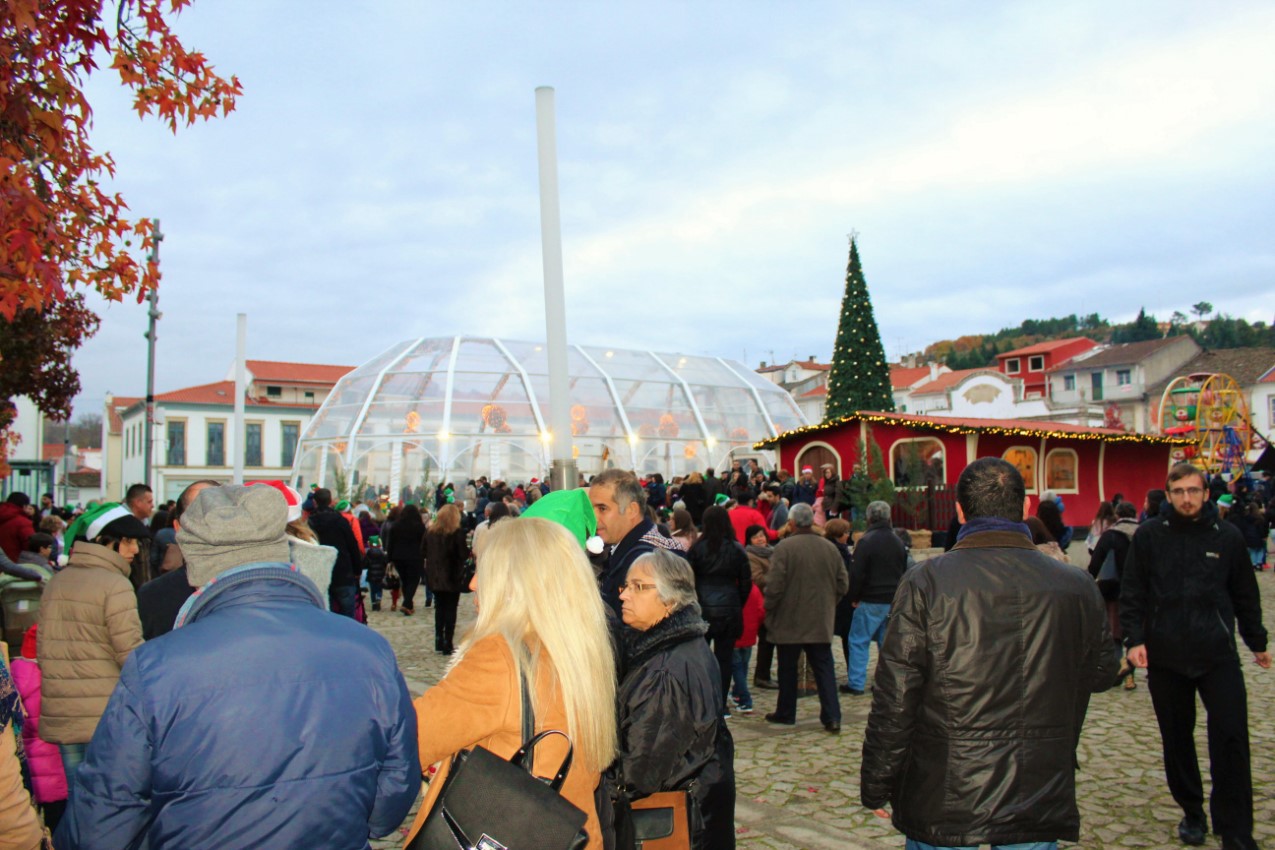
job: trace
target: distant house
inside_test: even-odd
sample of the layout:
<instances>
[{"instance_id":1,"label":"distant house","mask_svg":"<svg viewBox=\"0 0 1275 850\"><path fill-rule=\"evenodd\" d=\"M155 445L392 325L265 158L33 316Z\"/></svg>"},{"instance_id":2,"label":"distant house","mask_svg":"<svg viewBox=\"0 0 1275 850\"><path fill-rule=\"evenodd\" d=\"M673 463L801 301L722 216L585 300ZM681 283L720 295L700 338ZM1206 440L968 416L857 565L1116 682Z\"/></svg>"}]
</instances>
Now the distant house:
<instances>
[{"instance_id":1,"label":"distant house","mask_svg":"<svg viewBox=\"0 0 1275 850\"><path fill-rule=\"evenodd\" d=\"M832 365L819 363L813 355L807 360L794 360L784 364L767 364L764 360L756 371L759 374L788 391L809 422L822 422L826 408L827 380Z\"/></svg>"},{"instance_id":2,"label":"distant house","mask_svg":"<svg viewBox=\"0 0 1275 850\"><path fill-rule=\"evenodd\" d=\"M1272 435L1275 434L1275 366L1274 366L1260 377L1253 388L1251 414L1253 418L1253 423L1258 433L1254 439L1255 444L1261 441L1264 447L1266 440L1275 439Z\"/></svg>"},{"instance_id":3,"label":"distant house","mask_svg":"<svg viewBox=\"0 0 1275 850\"><path fill-rule=\"evenodd\" d=\"M1202 350L1189 335L1140 342L1121 344L1093 350L1048 370L1049 396L1055 406L1093 405L1103 408L1107 425L1146 434L1156 427L1149 412L1149 403L1153 387L1170 378Z\"/></svg>"},{"instance_id":4,"label":"distant house","mask_svg":"<svg viewBox=\"0 0 1275 850\"><path fill-rule=\"evenodd\" d=\"M915 408L910 396L913 390L936 379L941 375L952 371L948 366L937 363L930 363L917 366L904 364L890 364L890 380L895 409L900 412L909 412Z\"/></svg>"},{"instance_id":5,"label":"distant house","mask_svg":"<svg viewBox=\"0 0 1275 850\"><path fill-rule=\"evenodd\" d=\"M1023 399L1046 398L1049 394L1047 374L1049 370L1098 347L1098 343L1090 339L1079 337L1041 342L997 355L997 369L1005 375L1021 379L1023 383Z\"/></svg>"},{"instance_id":6,"label":"distant house","mask_svg":"<svg viewBox=\"0 0 1275 850\"><path fill-rule=\"evenodd\" d=\"M248 360L245 400L245 434L242 448L236 446L233 424L235 393L232 366L227 380L180 389L155 396L155 421L152 431L152 482L157 502L177 497L186 486L199 479L231 481L236 451L243 453L246 481L290 478L300 435L337 381L354 367ZM104 443L106 469L117 463L121 473L118 482L107 480L116 489L106 491L106 498L120 498L129 484L144 480L146 403L134 398L132 404L118 414L120 429L117 442ZM108 399L107 419L120 399Z\"/></svg>"},{"instance_id":7,"label":"distant house","mask_svg":"<svg viewBox=\"0 0 1275 850\"><path fill-rule=\"evenodd\" d=\"M1160 422L1160 408L1165 390L1177 377L1211 374L1224 374L1232 377L1243 391L1250 413L1250 423L1257 432L1254 436L1255 451L1260 450L1258 434L1270 435L1275 422L1275 348L1263 347L1203 350L1173 373L1149 388L1148 395L1148 417L1153 426Z\"/></svg>"}]
</instances>

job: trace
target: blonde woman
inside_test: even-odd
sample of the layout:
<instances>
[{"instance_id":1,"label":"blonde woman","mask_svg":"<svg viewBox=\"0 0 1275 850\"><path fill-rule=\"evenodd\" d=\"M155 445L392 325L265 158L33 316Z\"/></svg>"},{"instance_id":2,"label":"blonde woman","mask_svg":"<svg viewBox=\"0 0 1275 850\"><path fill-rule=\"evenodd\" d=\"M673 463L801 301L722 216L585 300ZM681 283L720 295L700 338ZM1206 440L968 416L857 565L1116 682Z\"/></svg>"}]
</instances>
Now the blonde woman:
<instances>
[{"instance_id":1,"label":"blonde woman","mask_svg":"<svg viewBox=\"0 0 1275 850\"><path fill-rule=\"evenodd\" d=\"M436 604L435 621L436 652L449 655L454 652L454 634L460 593L465 589L463 575L468 553L465 531L461 527L461 515L456 505L448 503L441 508L425 534L422 546L425 562L424 568L428 591L432 592Z\"/></svg>"},{"instance_id":2,"label":"blonde woman","mask_svg":"<svg viewBox=\"0 0 1275 850\"><path fill-rule=\"evenodd\" d=\"M411 833L418 831L444 784L453 754L479 745L506 759L521 746L520 674L527 676L538 731L555 728L568 734L574 746L574 760L562 790L563 796L587 814L588 847L600 850L603 844L593 795L603 770L616 756L615 674L605 613L589 563L576 539L560 525L536 517L503 521L485 536L483 556L472 584L478 615L472 631L463 639L444 679L416 700L421 765L441 764L438 775L431 781ZM566 741L553 735L536 748L536 775L552 777L566 752Z\"/></svg>"}]
</instances>

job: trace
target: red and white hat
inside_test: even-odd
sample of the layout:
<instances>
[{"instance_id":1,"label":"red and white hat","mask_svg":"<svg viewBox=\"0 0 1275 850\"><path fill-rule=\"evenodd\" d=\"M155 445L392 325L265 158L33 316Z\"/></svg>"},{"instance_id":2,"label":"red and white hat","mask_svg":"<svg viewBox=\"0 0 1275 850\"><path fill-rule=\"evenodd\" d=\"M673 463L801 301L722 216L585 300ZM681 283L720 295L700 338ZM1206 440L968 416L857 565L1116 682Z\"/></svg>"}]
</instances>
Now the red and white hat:
<instances>
[{"instance_id":1,"label":"red and white hat","mask_svg":"<svg viewBox=\"0 0 1275 850\"><path fill-rule=\"evenodd\" d=\"M298 491L282 481L273 480L271 481L260 481L250 482L251 485L264 485L273 487L283 494L288 508L287 519L289 523L299 520L302 515L301 499Z\"/></svg>"}]
</instances>

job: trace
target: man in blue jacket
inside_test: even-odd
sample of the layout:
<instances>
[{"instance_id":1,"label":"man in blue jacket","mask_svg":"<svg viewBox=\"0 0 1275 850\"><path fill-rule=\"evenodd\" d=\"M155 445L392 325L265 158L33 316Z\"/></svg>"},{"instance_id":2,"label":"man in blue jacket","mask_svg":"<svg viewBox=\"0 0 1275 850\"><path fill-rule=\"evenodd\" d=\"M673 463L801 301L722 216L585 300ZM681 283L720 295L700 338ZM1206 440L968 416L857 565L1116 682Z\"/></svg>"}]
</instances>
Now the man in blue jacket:
<instances>
[{"instance_id":1,"label":"man in blue jacket","mask_svg":"<svg viewBox=\"0 0 1275 850\"><path fill-rule=\"evenodd\" d=\"M130 656L72 785L67 811L55 835L58 848L232 848L369 848L369 838L387 835L402 823L421 786L416 721L411 699L387 641L351 619L328 613L316 585L287 563L286 504L281 492L269 487L222 486L203 490L184 514L178 538L194 591L169 634L140 646Z\"/></svg>"}]
</instances>

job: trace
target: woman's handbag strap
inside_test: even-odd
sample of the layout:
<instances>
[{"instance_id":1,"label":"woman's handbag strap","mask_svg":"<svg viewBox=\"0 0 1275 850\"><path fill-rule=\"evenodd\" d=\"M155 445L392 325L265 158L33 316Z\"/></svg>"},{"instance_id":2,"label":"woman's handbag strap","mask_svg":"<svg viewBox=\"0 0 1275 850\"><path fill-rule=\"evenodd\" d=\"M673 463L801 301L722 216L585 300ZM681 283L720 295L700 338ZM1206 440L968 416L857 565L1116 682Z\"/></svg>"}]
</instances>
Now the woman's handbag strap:
<instances>
[{"instance_id":1,"label":"woman's handbag strap","mask_svg":"<svg viewBox=\"0 0 1275 850\"><path fill-rule=\"evenodd\" d=\"M567 740L568 749L557 773L549 783L554 790L560 792L573 762L573 745L569 736L559 730L546 730L529 739L519 751L510 758L510 763L523 767L530 771L531 755L536 745L543 739L552 735L560 735Z\"/></svg>"},{"instance_id":2,"label":"woman's handbag strap","mask_svg":"<svg viewBox=\"0 0 1275 850\"><path fill-rule=\"evenodd\" d=\"M527 749L527 742L531 740L534 735L535 720L534 713L534 708L529 691L529 686L525 672L520 670L520 688L522 747L520 754ZM534 753L527 753L525 768L530 774L534 769ZM522 761L515 761L516 764L523 765Z\"/></svg>"}]
</instances>

